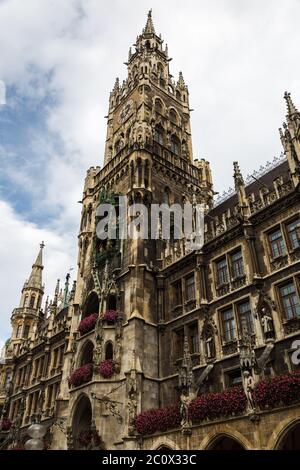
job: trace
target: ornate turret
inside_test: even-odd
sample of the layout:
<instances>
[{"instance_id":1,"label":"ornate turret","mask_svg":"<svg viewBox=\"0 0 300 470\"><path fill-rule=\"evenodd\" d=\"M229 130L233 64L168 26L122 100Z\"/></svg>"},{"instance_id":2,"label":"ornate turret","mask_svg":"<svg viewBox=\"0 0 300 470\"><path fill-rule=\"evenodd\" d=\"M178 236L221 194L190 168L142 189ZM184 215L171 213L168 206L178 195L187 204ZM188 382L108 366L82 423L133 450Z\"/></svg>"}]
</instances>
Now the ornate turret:
<instances>
[{"instance_id":1,"label":"ornate turret","mask_svg":"<svg viewBox=\"0 0 300 470\"><path fill-rule=\"evenodd\" d=\"M238 162L233 162L234 168L234 177L235 187L238 197L238 201L240 212L241 215L244 220L250 215L250 212L249 203L246 196L245 185L245 184Z\"/></svg>"},{"instance_id":2,"label":"ornate turret","mask_svg":"<svg viewBox=\"0 0 300 470\"><path fill-rule=\"evenodd\" d=\"M40 316L42 300L44 292L44 288L42 280L43 262L43 256L44 242L42 242L37 258L32 267L31 273L28 280L24 283L19 308L14 309L11 319L13 328L11 341L14 352L17 354L19 350L19 346L24 339L30 338L34 330L34 326L38 321Z\"/></svg>"},{"instance_id":3,"label":"ornate turret","mask_svg":"<svg viewBox=\"0 0 300 470\"><path fill-rule=\"evenodd\" d=\"M291 173L295 187L299 186L300 180L300 114L293 101L290 93L286 92L284 96L287 106L287 110L286 123L283 124L283 130L279 129L281 141L288 161Z\"/></svg>"}]
</instances>

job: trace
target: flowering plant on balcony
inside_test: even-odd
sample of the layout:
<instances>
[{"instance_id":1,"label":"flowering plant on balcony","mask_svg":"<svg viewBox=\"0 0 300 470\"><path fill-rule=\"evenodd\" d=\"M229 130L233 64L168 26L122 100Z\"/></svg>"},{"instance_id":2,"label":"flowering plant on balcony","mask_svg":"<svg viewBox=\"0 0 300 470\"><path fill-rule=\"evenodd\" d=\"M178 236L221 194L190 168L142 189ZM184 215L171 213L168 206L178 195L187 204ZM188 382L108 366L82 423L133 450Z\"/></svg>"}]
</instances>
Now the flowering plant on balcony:
<instances>
[{"instance_id":1,"label":"flowering plant on balcony","mask_svg":"<svg viewBox=\"0 0 300 470\"><path fill-rule=\"evenodd\" d=\"M240 414L245 411L247 400L242 387L236 387L216 393L209 393L200 396L191 402L189 409L190 416L194 424L205 419L214 419L220 417L225 417L233 415Z\"/></svg>"},{"instance_id":2,"label":"flowering plant on balcony","mask_svg":"<svg viewBox=\"0 0 300 470\"><path fill-rule=\"evenodd\" d=\"M262 409L283 405L290 405L300 400L300 370L290 374L273 377L272 379L259 381L253 393L253 397L257 405Z\"/></svg>"},{"instance_id":3,"label":"flowering plant on balcony","mask_svg":"<svg viewBox=\"0 0 300 470\"><path fill-rule=\"evenodd\" d=\"M179 427L181 420L179 406L175 405L162 409L154 409L143 412L136 417L135 422L135 428L138 433L142 435L147 435L152 434L156 432L163 432L173 428Z\"/></svg>"},{"instance_id":4,"label":"flowering plant on balcony","mask_svg":"<svg viewBox=\"0 0 300 470\"><path fill-rule=\"evenodd\" d=\"M85 364L76 370L72 373L68 380L69 387L74 386L76 387L88 382L92 379L93 371L93 364Z\"/></svg>"},{"instance_id":5,"label":"flowering plant on balcony","mask_svg":"<svg viewBox=\"0 0 300 470\"><path fill-rule=\"evenodd\" d=\"M11 420L7 419L3 419L0 423L0 430L6 432L10 430L12 426L12 424Z\"/></svg>"},{"instance_id":6,"label":"flowering plant on balcony","mask_svg":"<svg viewBox=\"0 0 300 470\"><path fill-rule=\"evenodd\" d=\"M82 447L87 448L91 446L99 446L101 442L99 435L96 430L93 430L89 429L87 430L81 431L77 439L78 441L79 446Z\"/></svg>"},{"instance_id":7,"label":"flowering plant on balcony","mask_svg":"<svg viewBox=\"0 0 300 470\"><path fill-rule=\"evenodd\" d=\"M78 329L82 336L83 335L93 330L95 327L97 321L98 315L97 313L94 313L83 319L80 323Z\"/></svg>"},{"instance_id":8,"label":"flowering plant on balcony","mask_svg":"<svg viewBox=\"0 0 300 470\"><path fill-rule=\"evenodd\" d=\"M114 310L107 310L104 314L103 319L104 317L104 320L110 323L114 323L117 319L118 315L118 312Z\"/></svg>"},{"instance_id":9,"label":"flowering plant on balcony","mask_svg":"<svg viewBox=\"0 0 300 470\"><path fill-rule=\"evenodd\" d=\"M100 375L104 378L111 378L115 371L115 369L114 362L111 360L106 360L102 362L101 362L99 366L99 371Z\"/></svg>"}]
</instances>

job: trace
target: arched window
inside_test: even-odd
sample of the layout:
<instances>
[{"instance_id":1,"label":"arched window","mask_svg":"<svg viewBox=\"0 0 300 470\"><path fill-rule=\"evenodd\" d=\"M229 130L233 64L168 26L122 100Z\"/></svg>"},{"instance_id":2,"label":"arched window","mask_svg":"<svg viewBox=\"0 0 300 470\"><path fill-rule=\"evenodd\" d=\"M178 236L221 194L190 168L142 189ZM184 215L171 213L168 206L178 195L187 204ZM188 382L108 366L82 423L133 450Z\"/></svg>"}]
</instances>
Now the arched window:
<instances>
[{"instance_id":1,"label":"arched window","mask_svg":"<svg viewBox=\"0 0 300 470\"><path fill-rule=\"evenodd\" d=\"M26 295L24 301L24 307L28 307L29 305L29 297L30 296Z\"/></svg>"},{"instance_id":2,"label":"arched window","mask_svg":"<svg viewBox=\"0 0 300 470\"><path fill-rule=\"evenodd\" d=\"M150 170L149 163L147 160L145 166L144 180L145 188L148 188L150 183Z\"/></svg>"},{"instance_id":3,"label":"arched window","mask_svg":"<svg viewBox=\"0 0 300 470\"><path fill-rule=\"evenodd\" d=\"M155 128L155 133L154 140L161 145L163 145L164 141L164 132L162 126L158 125Z\"/></svg>"},{"instance_id":4,"label":"arched window","mask_svg":"<svg viewBox=\"0 0 300 470\"><path fill-rule=\"evenodd\" d=\"M163 113L163 107L162 103L160 99L156 99L155 104L155 111L161 114Z\"/></svg>"},{"instance_id":5,"label":"arched window","mask_svg":"<svg viewBox=\"0 0 300 470\"><path fill-rule=\"evenodd\" d=\"M82 366L88 364L92 364L93 362L93 356L94 346L92 342L91 341L87 341L89 342L86 342L82 349L82 351L80 357L80 366Z\"/></svg>"},{"instance_id":6,"label":"arched window","mask_svg":"<svg viewBox=\"0 0 300 470\"><path fill-rule=\"evenodd\" d=\"M170 189L167 187L166 187L163 194L163 202L164 204L168 204L169 206L170 202Z\"/></svg>"},{"instance_id":7,"label":"arched window","mask_svg":"<svg viewBox=\"0 0 300 470\"><path fill-rule=\"evenodd\" d=\"M112 294L110 295L109 295L107 304L108 310L115 310L116 312L117 308L117 299L116 295Z\"/></svg>"},{"instance_id":8,"label":"arched window","mask_svg":"<svg viewBox=\"0 0 300 470\"><path fill-rule=\"evenodd\" d=\"M105 360L113 360L113 344L110 342L108 342L105 347Z\"/></svg>"},{"instance_id":9,"label":"arched window","mask_svg":"<svg viewBox=\"0 0 300 470\"><path fill-rule=\"evenodd\" d=\"M179 100L181 100L181 95L179 91L177 89L176 94L176 98Z\"/></svg>"},{"instance_id":10,"label":"arched window","mask_svg":"<svg viewBox=\"0 0 300 470\"><path fill-rule=\"evenodd\" d=\"M137 162L137 174L138 178L137 179L138 183L138 187L140 187L142 184L142 163L141 159L138 159Z\"/></svg>"},{"instance_id":11,"label":"arched window","mask_svg":"<svg viewBox=\"0 0 300 470\"><path fill-rule=\"evenodd\" d=\"M175 155L179 155L180 143L178 138L174 135L171 138L171 150Z\"/></svg>"},{"instance_id":12,"label":"arched window","mask_svg":"<svg viewBox=\"0 0 300 470\"><path fill-rule=\"evenodd\" d=\"M97 294L94 292L89 295L89 296L84 307L82 315L82 319L83 319L91 315L96 313L97 315L99 312L99 300Z\"/></svg>"},{"instance_id":13,"label":"arched window","mask_svg":"<svg viewBox=\"0 0 300 470\"><path fill-rule=\"evenodd\" d=\"M170 121L175 124L177 124L177 116L176 112L172 109L171 109L169 114L170 118Z\"/></svg>"},{"instance_id":14,"label":"arched window","mask_svg":"<svg viewBox=\"0 0 300 470\"><path fill-rule=\"evenodd\" d=\"M30 308L31 308L33 309L35 305L35 299L36 299L34 295L32 295L30 299Z\"/></svg>"}]
</instances>

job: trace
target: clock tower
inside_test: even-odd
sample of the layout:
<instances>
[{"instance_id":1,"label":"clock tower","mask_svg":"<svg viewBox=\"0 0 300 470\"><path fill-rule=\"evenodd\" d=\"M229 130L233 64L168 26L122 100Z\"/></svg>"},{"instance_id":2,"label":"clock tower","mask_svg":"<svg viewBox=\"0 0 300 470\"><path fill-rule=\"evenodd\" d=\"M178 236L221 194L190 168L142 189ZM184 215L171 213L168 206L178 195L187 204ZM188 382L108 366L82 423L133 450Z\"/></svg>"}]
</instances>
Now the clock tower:
<instances>
[{"instance_id":1,"label":"clock tower","mask_svg":"<svg viewBox=\"0 0 300 470\"><path fill-rule=\"evenodd\" d=\"M69 426L75 440L78 427L77 403L83 391L91 402L94 423L108 448L113 448L116 440L121 441L131 435L135 415L145 409L158 407L163 399L160 387L160 342L161 326L164 321L164 280L161 272L173 257L186 255L185 240L159 240L127 237L123 240L100 240L96 233L98 219L96 214L99 203L108 202L115 205L118 211L118 195L126 196L129 208L133 203L140 203L150 209L152 204L180 204L198 202L209 208L212 204L213 190L209 163L203 159L193 160L188 89L182 74L174 81L169 69L170 60L168 49L160 35L155 32L150 11L145 27L136 40L134 50L130 49L127 64L127 79L121 83L117 78L109 99L107 134L103 167L90 168L87 173L82 200L83 205L79 241L78 272L75 298L76 314L73 321L69 361L64 383L73 372L77 365L93 362L93 379L80 390L70 386L70 397L67 414ZM103 396L113 388L119 391L113 397L122 409L119 414L125 417L120 427L115 417L103 419L95 401L95 396ZM114 372L109 381L103 379L100 365L111 359L114 365ZM80 335L82 324L94 325L95 313L98 318L94 331ZM109 321L106 312L118 312L117 320ZM86 359L84 355L85 348L89 350Z\"/></svg>"}]
</instances>

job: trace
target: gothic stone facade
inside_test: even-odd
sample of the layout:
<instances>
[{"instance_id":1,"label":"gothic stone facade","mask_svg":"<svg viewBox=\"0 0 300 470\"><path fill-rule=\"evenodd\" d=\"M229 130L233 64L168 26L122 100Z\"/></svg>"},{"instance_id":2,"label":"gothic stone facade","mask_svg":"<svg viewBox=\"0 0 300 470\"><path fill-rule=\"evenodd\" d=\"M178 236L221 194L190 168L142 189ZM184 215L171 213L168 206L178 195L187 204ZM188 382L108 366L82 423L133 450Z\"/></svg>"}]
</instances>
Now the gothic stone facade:
<instances>
[{"instance_id":1,"label":"gothic stone facade","mask_svg":"<svg viewBox=\"0 0 300 470\"><path fill-rule=\"evenodd\" d=\"M288 108L287 122L280 134L285 154L245 183L238 164L234 164L234 191L222 201L215 203L209 162L193 159L188 89L181 73L176 84L170 75L168 50L156 33L149 13L145 29L137 38L134 53L130 50L127 64L128 78L121 84L117 80L110 96L104 166L88 169L84 187L82 217L79 236L78 277L70 294L67 277L64 293L57 286L54 299L42 312L42 246L28 282L24 285L20 306L12 314L13 329L1 366L1 395L2 417L15 422L10 431L2 432L3 446L21 439L32 420L40 420L49 426L49 437L52 449L80 448L86 430L94 437L89 442L90 447L112 449L152 449L164 446L175 449L235 448L264 449L299 446L300 404L265 410L251 409L251 388L244 383L250 377L253 383L263 378L292 372L298 368L291 359L293 342L300 337L300 220L299 173L300 151L300 115L288 94L284 95ZM100 202L117 203L117 195L126 195L129 202L149 204L199 202L206 207L205 242L201 251L189 251L185 240L147 240L101 241L96 237L97 209ZM244 385L249 406L244 414L193 425L183 418L178 429L141 438L134 428L135 417L144 410L163 407L181 402L181 412L193 397L210 392L223 390L239 384ZM105 317L105 312L119 312L116 318ZM83 330L82 319L89 326Z\"/></svg>"}]
</instances>

